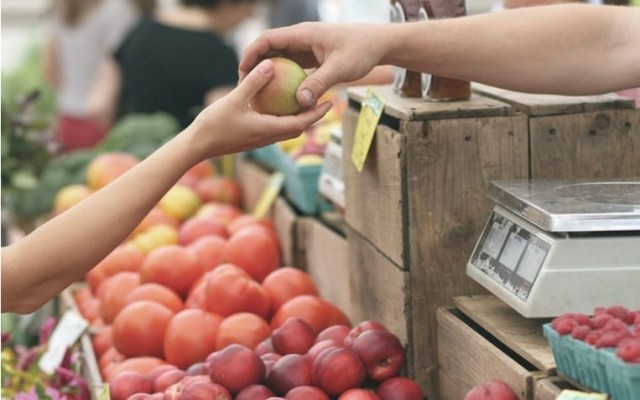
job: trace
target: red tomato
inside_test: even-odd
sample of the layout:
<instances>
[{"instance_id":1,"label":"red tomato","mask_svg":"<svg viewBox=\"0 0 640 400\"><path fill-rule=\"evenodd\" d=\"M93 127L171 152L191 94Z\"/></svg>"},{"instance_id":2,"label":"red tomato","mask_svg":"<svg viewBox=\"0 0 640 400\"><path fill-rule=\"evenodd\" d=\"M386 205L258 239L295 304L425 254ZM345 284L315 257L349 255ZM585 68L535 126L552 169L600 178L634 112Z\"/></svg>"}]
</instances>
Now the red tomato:
<instances>
[{"instance_id":1,"label":"red tomato","mask_svg":"<svg viewBox=\"0 0 640 400\"><path fill-rule=\"evenodd\" d=\"M290 317L297 317L308 323L314 330L317 334L329 326L338 325L342 325L351 326L348 317L335 305L319 297L310 295L302 295L293 298L282 305L271 320L271 328L275 330Z\"/></svg>"},{"instance_id":2,"label":"red tomato","mask_svg":"<svg viewBox=\"0 0 640 400\"><path fill-rule=\"evenodd\" d=\"M131 291L140 285L140 275L136 272L125 271L117 273L106 280L101 286L99 293L101 317L105 323L110 324L121 310L126 304L126 298Z\"/></svg>"},{"instance_id":3,"label":"red tomato","mask_svg":"<svg viewBox=\"0 0 640 400\"><path fill-rule=\"evenodd\" d=\"M259 283L248 277L244 271L236 267L230 268L223 265L211 273L208 277L206 283L205 301L206 309L209 311L225 317L240 312L250 312L265 318L269 315L271 301L267 292Z\"/></svg>"},{"instance_id":4,"label":"red tomato","mask_svg":"<svg viewBox=\"0 0 640 400\"><path fill-rule=\"evenodd\" d=\"M167 307L175 313L181 311L184 307L183 301L178 294L169 288L163 285L155 283L144 283L132 290L125 299L127 305L140 300L149 300L157 302Z\"/></svg>"},{"instance_id":5,"label":"red tomato","mask_svg":"<svg viewBox=\"0 0 640 400\"><path fill-rule=\"evenodd\" d=\"M208 235L197 239L189 244L187 248L195 253L202 267L204 272L212 270L222 263L223 250L224 250L226 239L215 235Z\"/></svg>"},{"instance_id":6,"label":"red tomato","mask_svg":"<svg viewBox=\"0 0 640 400\"><path fill-rule=\"evenodd\" d=\"M253 225L242 229L228 239L223 254L224 261L238 266L243 269L257 281L260 282L268 275L280 266L280 250L278 242L268 233L267 229L258 225Z\"/></svg>"},{"instance_id":7,"label":"red tomato","mask_svg":"<svg viewBox=\"0 0 640 400\"><path fill-rule=\"evenodd\" d=\"M166 245L155 249L148 253L141 267L140 274L142 283L155 282L172 289L184 298L187 295L192 286L202 274L202 268L195 254L184 247L179 245Z\"/></svg>"},{"instance_id":8,"label":"red tomato","mask_svg":"<svg viewBox=\"0 0 640 400\"><path fill-rule=\"evenodd\" d=\"M129 358L121 362L108 372L105 378L106 382L110 382L115 376L124 371L135 371L143 374L147 374L160 365L165 365L167 362L159 358L142 356L144 357L135 357Z\"/></svg>"},{"instance_id":9,"label":"red tomato","mask_svg":"<svg viewBox=\"0 0 640 400\"><path fill-rule=\"evenodd\" d=\"M112 327L114 347L121 353L128 357L144 356L163 357L163 345L166 328L174 314L170 309L156 302L147 300L141 300L128 305L122 309L114 321Z\"/></svg>"},{"instance_id":10,"label":"red tomato","mask_svg":"<svg viewBox=\"0 0 640 400\"><path fill-rule=\"evenodd\" d=\"M205 361L208 355L215 350L218 328L223 319L221 316L198 309L186 309L174 315L167 327L164 339L164 349L165 359L171 364L185 370L194 363Z\"/></svg>"},{"instance_id":11,"label":"red tomato","mask_svg":"<svg viewBox=\"0 0 640 400\"><path fill-rule=\"evenodd\" d=\"M284 303L293 298L300 295L318 295L318 290L310 275L304 271L293 267L281 267L272 272L263 280L262 285L270 295L272 302L271 313L275 313Z\"/></svg>"},{"instance_id":12,"label":"red tomato","mask_svg":"<svg viewBox=\"0 0 640 400\"><path fill-rule=\"evenodd\" d=\"M271 330L268 323L262 318L252 313L242 312L226 317L221 323L218 329L218 333L216 339L216 350L220 350L231 344L241 344L251 349L253 349L261 342L270 336Z\"/></svg>"}]
</instances>

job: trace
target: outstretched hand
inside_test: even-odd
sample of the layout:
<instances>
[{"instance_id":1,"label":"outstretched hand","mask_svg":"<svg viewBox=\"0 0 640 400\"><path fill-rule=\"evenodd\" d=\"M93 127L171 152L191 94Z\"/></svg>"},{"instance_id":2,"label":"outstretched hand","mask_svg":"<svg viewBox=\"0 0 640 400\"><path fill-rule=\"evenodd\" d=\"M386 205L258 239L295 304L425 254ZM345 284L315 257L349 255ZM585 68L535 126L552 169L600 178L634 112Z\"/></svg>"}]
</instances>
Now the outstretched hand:
<instances>
[{"instance_id":1,"label":"outstretched hand","mask_svg":"<svg viewBox=\"0 0 640 400\"><path fill-rule=\"evenodd\" d=\"M236 88L226 96L212 104L202 111L184 133L192 135L202 144L198 148L205 152L200 158L208 158L223 154L235 153L257 147L263 146L300 135L304 130L324 116L330 109L332 104L328 102L312 107L299 114L290 116L277 116L260 114L252 110L249 105L253 96L270 81L274 73L273 61L263 60L245 76Z\"/></svg>"},{"instance_id":2,"label":"outstretched hand","mask_svg":"<svg viewBox=\"0 0 640 400\"><path fill-rule=\"evenodd\" d=\"M289 58L297 62L304 68L316 68L301 84L297 93L297 100L304 108L315 105L320 96L337 83L354 81L363 77L380 62L385 50L383 35L379 35L375 24L347 24L303 23L287 27L266 31L246 49L239 66L240 79L247 77L249 73L261 59L278 55Z\"/></svg>"}]
</instances>

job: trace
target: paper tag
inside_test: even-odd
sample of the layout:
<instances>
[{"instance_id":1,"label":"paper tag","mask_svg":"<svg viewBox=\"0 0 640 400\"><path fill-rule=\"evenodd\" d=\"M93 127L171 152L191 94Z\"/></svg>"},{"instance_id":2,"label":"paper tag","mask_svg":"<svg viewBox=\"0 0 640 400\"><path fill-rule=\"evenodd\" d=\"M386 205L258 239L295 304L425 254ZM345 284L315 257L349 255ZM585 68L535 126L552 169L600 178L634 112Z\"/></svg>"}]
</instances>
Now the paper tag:
<instances>
[{"instance_id":1,"label":"paper tag","mask_svg":"<svg viewBox=\"0 0 640 400\"><path fill-rule=\"evenodd\" d=\"M384 101L373 89L369 88L366 97L362 103L362 106L358 120L355 133L354 144L351 157L356 168L360 173L362 170L374 136L376 128L384 107Z\"/></svg>"},{"instance_id":2,"label":"paper tag","mask_svg":"<svg viewBox=\"0 0 640 400\"><path fill-rule=\"evenodd\" d=\"M257 218L263 218L277 197L282 188L284 181L284 175L281 171L277 171L271 174L268 185L264 190L259 199L255 207L253 212L253 216Z\"/></svg>"},{"instance_id":3,"label":"paper tag","mask_svg":"<svg viewBox=\"0 0 640 400\"><path fill-rule=\"evenodd\" d=\"M60 365L67 349L74 344L90 324L75 311L69 309L59 321L50 338L46 351L40 359L38 364L40 369L47 374L53 374Z\"/></svg>"},{"instance_id":4,"label":"paper tag","mask_svg":"<svg viewBox=\"0 0 640 400\"><path fill-rule=\"evenodd\" d=\"M111 400L110 395L110 393L109 384L104 384L102 387L102 389L98 395L97 400Z\"/></svg>"},{"instance_id":5,"label":"paper tag","mask_svg":"<svg viewBox=\"0 0 640 400\"><path fill-rule=\"evenodd\" d=\"M563 390L560 394L555 400L607 400L609 395L602 393L590 393L571 390Z\"/></svg>"}]
</instances>

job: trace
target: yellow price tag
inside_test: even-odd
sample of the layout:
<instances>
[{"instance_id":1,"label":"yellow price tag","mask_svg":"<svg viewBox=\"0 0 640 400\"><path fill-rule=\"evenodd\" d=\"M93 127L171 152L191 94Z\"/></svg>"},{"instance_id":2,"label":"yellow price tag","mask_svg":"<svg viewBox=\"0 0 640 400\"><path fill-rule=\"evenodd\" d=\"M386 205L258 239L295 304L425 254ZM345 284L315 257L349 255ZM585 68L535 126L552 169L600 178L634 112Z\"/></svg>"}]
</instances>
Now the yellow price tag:
<instances>
[{"instance_id":1,"label":"yellow price tag","mask_svg":"<svg viewBox=\"0 0 640 400\"><path fill-rule=\"evenodd\" d=\"M102 389L98 395L98 396L97 400L110 400L110 395L109 384L107 384L105 383L102 387Z\"/></svg>"},{"instance_id":2,"label":"yellow price tag","mask_svg":"<svg viewBox=\"0 0 640 400\"><path fill-rule=\"evenodd\" d=\"M602 393L590 393L571 390L563 390L560 394L555 400L607 400L609 395Z\"/></svg>"},{"instance_id":3,"label":"yellow price tag","mask_svg":"<svg viewBox=\"0 0 640 400\"><path fill-rule=\"evenodd\" d=\"M261 218L265 216L267 212L275 200L282 188L284 181L284 173L277 171L270 176L269 182L267 186L264 190L259 199L255 207L253 212L253 216L257 218Z\"/></svg>"},{"instance_id":4,"label":"yellow price tag","mask_svg":"<svg viewBox=\"0 0 640 400\"><path fill-rule=\"evenodd\" d=\"M358 120L355 133L354 144L351 157L356 168L360 173L362 170L374 136L376 128L384 107L384 101L373 89L369 88L366 97L362 103L362 106Z\"/></svg>"}]
</instances>

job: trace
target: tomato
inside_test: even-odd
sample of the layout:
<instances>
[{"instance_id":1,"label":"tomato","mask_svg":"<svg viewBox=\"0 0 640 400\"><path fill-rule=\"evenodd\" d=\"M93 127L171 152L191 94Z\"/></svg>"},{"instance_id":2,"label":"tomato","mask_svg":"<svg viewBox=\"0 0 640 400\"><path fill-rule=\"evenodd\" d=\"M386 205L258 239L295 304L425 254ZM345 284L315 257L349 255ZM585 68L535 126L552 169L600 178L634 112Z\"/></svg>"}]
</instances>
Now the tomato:
<instances>
[{"instance_id":1,"label":"tomato","mask_svg":"<svg viewBox=\"0 0 640 400\"><path fill-rule=\"evenodd\" d=\"M140 278L139 274L135 272L126 271L117 273L109 278L103 283L104 287L99 294L101 316L104 322L108 324L112 322L116 316L126 304L126 298L131 291L140 285Z\"/></svg>"},{"instance_id":2,"label":"tomato","mask_svg":"<svg viewBox=\"0 0 640 400\"><path fill-rule=\"evenodd\" d=\"M186 309L174 315L166 329L163 346L164 350L165 358L169 363L186 370L188 367L197 362L204 362L207 356L215 350L218 328L223 319L221 316L198 309Z\"/></svg>"},{"instance_id":3,"label":"tomato","mask_svg":"<svg viewBox=\"0 0 640 400\"><path fill-rule=\"evenodd\" d=\"M101 267L100 264L98 264L86 273L85 278L86 281L94 295L98 296L98 289L105 280L109 277L103 264Z\"/></svg>"},{"instance_id":4,"label":"tomato","mask_svg":"<svg viewBox=\"0 0 640 400\"><path fill-rule=\"evenodd\" d=\"M260 225L268 229L272 233L274 238L278 238L272 221L268 218L257 218L251 214L245 214L238 217L231 221L227 227L228 232L232 235L238 232L246 227L254 225Z\"/></svg>"},{"instance_id":5,"label":"tomato","mask_svg":"<svg viewBox=\"0 0 640 400\"><path fill-rule=\"evenodd\" d=\"M91 338L94 351L96 358L100 359L103 354L113 346L112 335L112 326L105 326L96 333Z\"/></svg>"},{"instance_id":6,"label":"tomato","mask_svg":"<svg viewBox=\"0 0 640 400\"><path fill-rule=\"evenodd\" d=\"M210 218L197 216L195 216L186 220L179 229L178 233L179 237L178 240L179 244L186 246L200 238L209 235L214 235L226 239L229 235L225 226L222 224Z\"/></svg>"},{"instance_id":7,"label":"tomato","mask_svg":"<svg viewBox=\"0 0 640 400\"><path fill-rule=\"evenodd\" d=\"M204 272L212 270L222 263L223 250L224 250L226 239L216 235L208 235L199 238L190 243L187 247L190 250L195 253L202 267Z\"/></svg>"},{"instance_id":8,"label":"tomato","mask_svg":"<svg viewBox=\"0 0 640 400\"><path fill-rule=\"evenodd\" d=\"M166 328L174 314L170 309L156 302L147 300L141 300L130 304L123 308L114 321L112 327L114 347L121 353L128 357L142 356L163 357L163 344Z\"/></svg>"},{"instance_id":9,"label":"tomato","mask_svg":"<svg viewBox=\"0 0 640 400\"><path fill-rule=\"evenodd\" d=\"M242 270L236 267L230 268L223 265L211 273L208 277L206 282L205 297L205 305L207 310L222 316L228 316L240 312L251 312L265 318L267 317L270 310L271 300L266 290L257 282L251 278Z\"/></svg>"},{"instance_id":10,"label":"tomato","mask_svg":"<svg viewBox=\"0 0 640 400\"><path fill-rule=\"evenodd\" d=\"M283 267L277 269L271 273L263 280L262 285L269 294L272 301L271 313L275 313L284 303L293 298L300 295L313 295L318 296L318 290L310 275L299 269L291 267Z\"/></svg>"},{"instance_id":11,"label":"tomato","mask_svg":"<svg viewBox=\"0 0 640 400\"><path fill-rule=\"evenodd\" d=\"M230 204L240 207L242 204L242 190L238 181L230 178L219 176L210 176L202 179L196 184L195 189L201 199L205 202L216 202Z\"/></svg>"},{"instance_id":12,"label":"tomato","mask_svg":"<svg viewBox=\"0 0 640 400\"><path fill-rule=\"evenodd\" d=\"M224 261L238 266L243 269L253 277L256 281L261 282L268 275L280 266L280 250L278 242L271 236L265 228L258 225L253 225L242 229L228 239L223 254Z\"/></svg>"},{"instance_id":13,"label":"tomato","mask_svg":"<svg viewBox=\"0 0 640 400\"><path fill-rule=\"evenodd\" d=\"M112 276L119 272L129 271L134 272L138 272L142 264L144 257L144 253L133 246L129 245L121 245L115 249L100 262L97 266L99 268L103 268L107 275L108 276Z\"/></svg>"},{"instance_id":14,"label":"tomato","mask_svg":"<svg viewBox=\"0 0 640 400\"><path fill-rule=\"evenodd\" d=\"M155 283L144 283L132 290L126 298L125 300L127 305L140 300L149 300L157 302L167 307L175 313L181 311L184 307L183 301L178 294L169 288L163 285Z\"/></svg>"},{"instance_id":15,"label":"tomato","mask_svg":"<svg viewBox=\"0 0 640 400\"><path fill-rule=\"evenodd\" d=\"M335 305L319 297L310 295L302 295L293 298L282 305L271 320L271 328L276 329L290 317L297 317L308 323L314 330L317 334L329 326L338 325L342 325L351 326L348 317Z\"/></svg>"},{"instance_id":16,"label":"tomato","mask_svg":"<svg viewBox=\"0 0 640 400\"><path fill-rule=\"evenodd\" d=\"M223 319L218 329L218 333L216 339L216 350L220 350L231 344L241 344L251 349L253 349L261 342L270 336L271 330L268 323L262 318L252 313L243 312L243 313L234 314Z\"/></svg>"},{"instance_id":17,"label":"tomato","mask_svg":"<svg viewBox=\"0 0 640 400\"><path fill-rule=\"evenodd\" d=\"M184 247L179 245L165 245L152 250L146 257L142 265L140 272L142 283L146 283L153 282L161 284L172 289L182 297L186 296L194 283L202 274L202 268L195 254Z\"/></svg>"},{"instance_id":18,"label":"tomato","mask_svg":"<svg viewBox=\"0 0 640 400\"><path fill-rule=\"evenodd\" d=\"M113 377L124 371L135 371L146 375L156 367L167 364L165 360L155 357L151 357L143 356L141 357L134 357L126 359L121 362L109 371L105 378L106 382L110 382Z\"/></svg>"}]
</instances>

